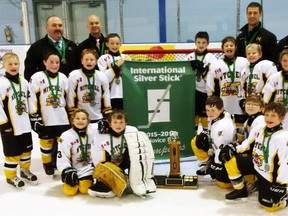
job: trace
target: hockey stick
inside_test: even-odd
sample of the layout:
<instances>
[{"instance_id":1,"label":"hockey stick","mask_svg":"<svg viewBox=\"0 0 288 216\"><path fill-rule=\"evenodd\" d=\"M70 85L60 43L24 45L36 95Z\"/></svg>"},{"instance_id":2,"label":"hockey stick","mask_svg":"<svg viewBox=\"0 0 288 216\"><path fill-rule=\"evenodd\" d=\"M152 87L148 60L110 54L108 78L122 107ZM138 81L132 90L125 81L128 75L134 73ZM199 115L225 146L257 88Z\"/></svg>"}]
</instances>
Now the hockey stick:
<instances>
[{"instance_id":1,"label":"hockey stick","mask_svg":"<svg viewBox=\"0 0 288 216\"><path fill-rule=\"evenodd\" d=\"M155 117L157 113L165 98L168 92L172 86L170 83L165 90L155 109L147 125L139 125L138 128L141 129L146 129L150 128L151 124L152 124L153 120Z\"/></svg>"}]
</instances>

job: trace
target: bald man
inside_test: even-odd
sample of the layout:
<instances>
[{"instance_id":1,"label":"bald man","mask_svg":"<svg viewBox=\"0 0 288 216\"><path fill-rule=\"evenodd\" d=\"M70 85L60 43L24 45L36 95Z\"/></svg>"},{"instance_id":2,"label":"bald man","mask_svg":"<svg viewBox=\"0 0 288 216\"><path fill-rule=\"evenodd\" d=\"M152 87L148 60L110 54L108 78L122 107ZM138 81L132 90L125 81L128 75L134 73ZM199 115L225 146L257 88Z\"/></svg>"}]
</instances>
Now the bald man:
<instances>
[{"instance_id":1,"label":"bald man","mask_svg":"<svg viewBox=\"0 0 288 216\"><path fill-rule=\"evenodd\" d=\"M93 49L95 49L97 54L97 58L98 60L101 55L105 54L105 52L108 48L106 46L106 39L103 35L101 31L102 27L101 18L95 15L90 15L87 20L87 27L90 33L89 32L89 37L82 42L78 45L80 53L83 52L81 51L88 48Z\"/></svg>"},{"instance_id":2,"label":"bald man","mask_svg":"<svg viewBox=\"0 0 288 216\"><path fill-rule=\"evenodd\" d=\"M26 58L24 63L25 67L24 73L24 77L29 81L31 76L38 71L44 71L45 67L43 63L43 56L47 53L51 51L57 51L61 57L60 69L58 70L68 76L71 71L80 67L80 64L78 48L74 42L63 37L63 23L61 18L57 16L49 16L46 21L46 31L47 33L44 38L37 41L31 45L26 54Z\"/></svg>"}]
</instances>

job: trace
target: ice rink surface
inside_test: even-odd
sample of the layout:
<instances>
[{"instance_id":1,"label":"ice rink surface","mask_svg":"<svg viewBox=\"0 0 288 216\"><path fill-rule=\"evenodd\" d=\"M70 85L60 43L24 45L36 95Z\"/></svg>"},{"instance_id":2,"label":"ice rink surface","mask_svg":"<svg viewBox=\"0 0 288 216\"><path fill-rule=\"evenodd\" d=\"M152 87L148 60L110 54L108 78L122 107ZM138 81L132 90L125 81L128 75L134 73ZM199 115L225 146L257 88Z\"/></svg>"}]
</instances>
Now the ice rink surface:
<instances>
[{"instance_id":1,"label":"ice rink surface","mask_svg":"<svg viewBox=\"0 0 288 216\"><path fill-rule=\"evenodd\" d=\"M226 203L224 197L230 190L222 189L218 188L210 178L199 178L198 189L157 189L156 193L150 194L144 197L139 197L133 194L126 193L120 198L116 197L111 199L95 198L85 195L78 194L73 197L68 197L63 194L61 188L62 183L58 172L54 179L45 175L40 157L40 151L37 137L34 134L33 138L35 143L32 158L31 171L38 176L38 185L34 186L27 183L24 188L18 189L7 184L4 176L3 169L4 158L2 148L2 142L0 149L1 153L0 158L0 209L1 215L20 216L62 215L69 216L99 215L110 216L157 216L161 215L166 216L186 215L213 216L263 216L288 215L288 208L274 213L270 213L261 208L257 201L257 193L251 195L247 201L242 201L234 203ZM184 175L194 175L198 167L198 162L192 159L181 161L181 173ZM169 173L170 167L169 163L156 163L154 173L157 175L165 175Z\"/></svg>"}]
</instances>

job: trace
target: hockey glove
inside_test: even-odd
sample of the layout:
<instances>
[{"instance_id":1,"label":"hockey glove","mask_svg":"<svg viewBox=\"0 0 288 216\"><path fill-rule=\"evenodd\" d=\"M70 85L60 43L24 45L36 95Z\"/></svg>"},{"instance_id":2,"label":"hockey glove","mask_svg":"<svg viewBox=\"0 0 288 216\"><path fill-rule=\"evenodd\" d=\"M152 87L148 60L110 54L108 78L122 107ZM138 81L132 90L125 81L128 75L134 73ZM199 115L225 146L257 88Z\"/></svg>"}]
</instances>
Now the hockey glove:
<instances>
[{"instance_id":1,"label":"hockey glove","mask_svg":"<svg viewBox=\"0 0 288 216\"><path fill-rule=\"evenodd\" d=\"M211 171L210 169L210 175L212 179L215 179L216 177L216 172L218 172L222 171L223 167L223 165L221 164L215 163L213 160L210 166Z\"/></svg>"},{"instance_id":2,"label":"hockey glove","mask_svg":"<svg viewBox=\"0 0 288 216\"><path fill-rule=\"evenodd\" d=\"M208 132L203 130L200 134L196 136L196 145L198 149L201 149L207 152L208 151L210 147L209 142Z\"/></svg>"},{"instance_id":3,"label":"hockey glove","mask_svg":"<svg viewBox=\"0 0 288 216\"><path fill-rule=\"evenodd\" d=\"M37 113L29 116L30 117L30 121L32 129L39 135L42 131L43 127L44 127L41 115Z\"/></svg>"},{"instance_id":4,"label":"hockey glove","mask_svg":"<svg viewBox=\"0 0 288 216\"><path fill-rule=\"evenodd\" d=\"M105 118L104 118L99 121L98 122L98 132L101 134L108 134L109 132L110 127L109 124L108 120Z\"/></svg>"},{"instance_id":5,"label":"hockey glove","mask_svg":"<svg viewBox=\"0 0 288 216\"><path fill-rule=\"evenodd\" d=\"M280 203L287 198L288 195L287 190L287 186L285 185L278 184L272 183L270 186L270 190L271 194L274 194L271 196L273 203L273 204L277 204Z\"/></svg>"},{"instance_id":6,"label":"hockey glove","mask_svg":"<svg viewBox=\"0 0 288 216\"><path fill-rule=\"evenodd\" d=\"M72 167L67 167L69 168L65 168L62 172L61 175L62 182L63 182L73 187L77 185L78 185L79 182L77 174L77 170L76 169Z\"/></svg>"},{"instance_id":7,"label":"hockey glove","mask_svg":"<svg viewBox=\"0 0 288 216\"><path fill-rule=\"evenodd\" d=\"M202 61L198 60L195 60L191 61L191 68L192 66L193 70L198 70L196 71L203 72L204 70L204 63Z\"/></svg>"},{"instance_id":8,"label":"hockey glove","mask_svg":"<svg viewBox=\"0 0 288 216\"><path fill-rule=\"evenodd\" d=\"M224 145L222 149L220 150L219 157L219 161L222 161L223 163L230 160L235 154L236 152L236 144L234 143L229 143L225 145Z\"/></svg>"}]
</instances>

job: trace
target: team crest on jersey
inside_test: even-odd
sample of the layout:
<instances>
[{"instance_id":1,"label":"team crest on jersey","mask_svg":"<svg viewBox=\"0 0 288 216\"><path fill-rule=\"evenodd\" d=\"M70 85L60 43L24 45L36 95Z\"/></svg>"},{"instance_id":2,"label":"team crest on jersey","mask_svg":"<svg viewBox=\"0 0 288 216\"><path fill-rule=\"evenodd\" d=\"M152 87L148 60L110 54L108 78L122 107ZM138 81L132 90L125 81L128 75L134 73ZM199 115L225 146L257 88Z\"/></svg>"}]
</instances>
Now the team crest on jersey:
<instances>
[{"instance_id":1,"label":"team crest on jersey","mask_svg":"<svg viewBox=\"0 0 288 216\"><path fill-rule=\"evenodd\" d=\"M21 100L21 105L19 108L17 104L15 107L15 109L19 115L20 115L25 112L26 112L26 105L24 99L22 102Z\"/></svg>"},{"instance_id":2,"label":"team crest on jersey","mask_svg":"<svg viewBox=\"0 0 288 216\"><path fill-rule=\"evenodd\" d=\"M221 88L222 96L237 95L238 95L238 88L240 84L240 82L233 82L235 83L227 82L229 83L224 83L222 90Z\"/></svg>"},{"instance_id":3,"label":"team crest on jersey","mask_svg":"<svg viewBox=\"0 0 288 216\"><path fill-rule=\"evenodd\" d=\"M260 36L259 35L256 39L257 42L261 42L262 41L262 37Z\"/></svg>"},{"instance_id":4,"label":"team crest on jersey","mask_svg":"<svg viewBox=\"0 0 288 216\"><path fill-rule=\"evenodd\" d=\"M91 103L91 99L90 94L91 93L87 92L83 94L85 95L82 96L82 103Z\"/></svg>"},{"instance_id":5,"label":"team crest on jersey","mask_svg":"<svg viewBox=\"0 0 288 216\"><path fill-rule=\"evenodd\" d=\"M218 131L218 137L222 136L223 131Z\"/></svg>"},{"instance_id":6,"label":"team crest on jersey","mask_svg":"<svg viewBox=\"0 0 288 216\"><path fill-rule=\"evenodd\" d=\"M254 164L255 164L259 167L261 167L263 164L264 156L263 155L259 155L255 152L253 150L252 154L253 156L253 160Z\"/></svg>"},{"instance_id":7,"label":"team crest on jersey","mask_svg":"<svg viewBox=\"0 0 288 216\"><path fill-rule=\"evenodd\" d=\"M55 105L53 95L51 94L49 94L46 100L46 106L51 106ZM56 102L57 106L60 106L60 95L57 95L57 101Z\"/></svg>"}]
</instances>

